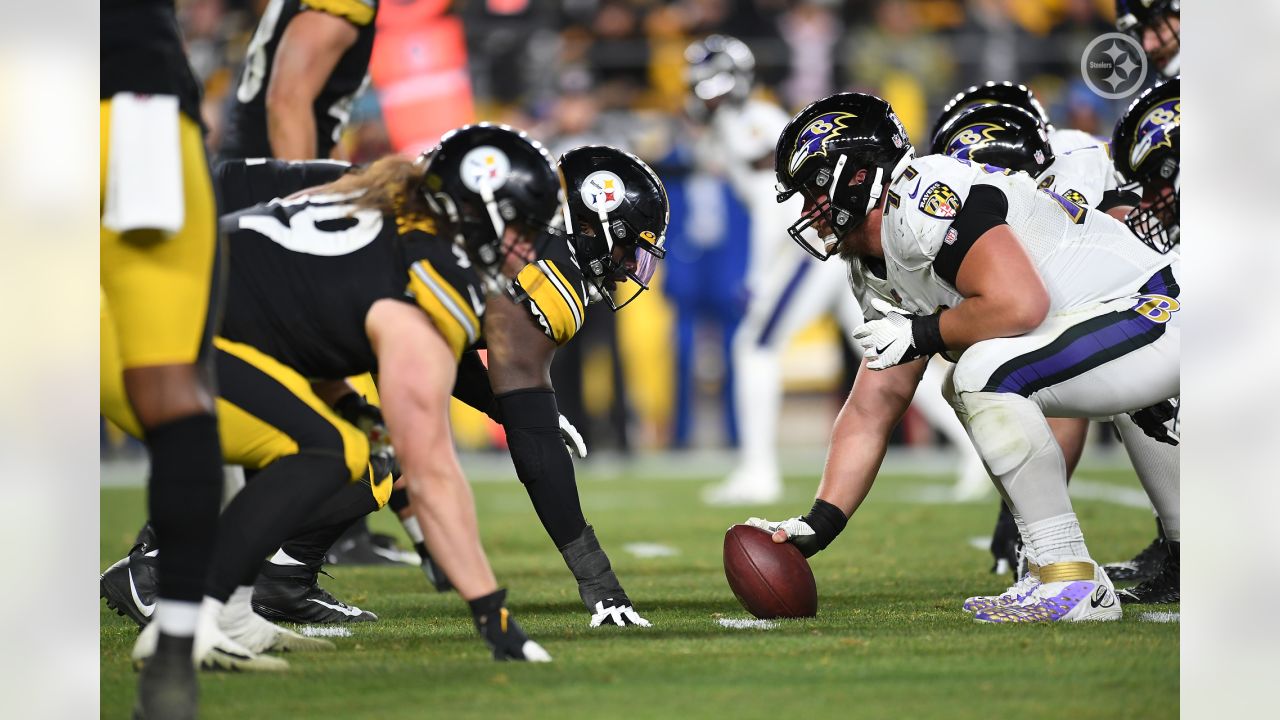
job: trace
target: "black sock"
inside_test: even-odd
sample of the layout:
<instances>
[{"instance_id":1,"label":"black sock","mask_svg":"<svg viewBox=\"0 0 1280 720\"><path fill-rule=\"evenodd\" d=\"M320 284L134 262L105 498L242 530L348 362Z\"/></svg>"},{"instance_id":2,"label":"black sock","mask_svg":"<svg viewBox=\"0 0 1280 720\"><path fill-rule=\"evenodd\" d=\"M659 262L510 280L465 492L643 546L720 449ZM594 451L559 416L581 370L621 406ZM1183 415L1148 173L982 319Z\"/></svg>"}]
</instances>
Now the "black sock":
<instances>
[{"instance_id":1,"label":"black sock","mask_svg":"<svg viewBox=\"0 0 1280 720\"><path fill-rule=\"evenodd\" d=\"M326 454L302 453L279 459L260 472L253 483L246 485L227 507L218 525L217 545L208 586L209 594L217 600L225 601L237 586L252 584L264 559L297 530L308 517L327 499L343 488L349 475L343 458Z\"/></svg>"},{"instance_id":2,"label":"black sock","mask_svg":"<svg viewBox=\"0 0 1280 720\"><path fill-rule=\"evenodd\" d=\"M291 557L309 566L318 566L323 563L326 554L330 547L351 528L362 526L367 533L366 516L378 509L378 504L365 477L364 481L349 484L324 502L283 545L284 551Z\"/></svg>"},{"instance_id":3,"label":"black sock","mask_svg":"<svg viewBox=\"0 0 1280 720\"><path fill-rule=\"evenodd\" d=\"M151 473L148 484L148 512L158 540L165 547L158 559L159 597L198 603L203 596L205 579L212 557L223 487L222 458L216 419L212 414L199 414L165 423L147 432L146 441L149 449Z\"/></svg>"},{"instance_id":4,"label":"black sock","mask_svg":"<svg viewBox=\"0 0 1280 720\"><path fill-rule=\"evenodd\" d=\"M525 488L544 527L557 547L562 547L580 536L586 526L577 490L573 464L559 431L559 418L554 391L546 389L526 389L500 394L496 399L503 421L510 453L518 476Z\"/></svg>"}]
</instances>

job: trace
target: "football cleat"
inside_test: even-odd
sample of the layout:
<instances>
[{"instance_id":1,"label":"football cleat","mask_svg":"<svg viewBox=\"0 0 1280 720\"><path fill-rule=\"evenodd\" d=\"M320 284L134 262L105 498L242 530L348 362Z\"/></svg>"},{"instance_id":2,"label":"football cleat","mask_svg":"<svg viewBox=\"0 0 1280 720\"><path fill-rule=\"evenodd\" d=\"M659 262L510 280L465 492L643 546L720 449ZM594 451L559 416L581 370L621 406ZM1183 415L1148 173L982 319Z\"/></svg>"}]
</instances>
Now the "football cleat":
<instances>
[{"instance_id":1,"label":"football cleat","mask_svg":"<svg viewBox=\"0 0 1280 720\"><path fill-rule=\"evenodd\" d=\"M282 659L255 653L229 637L216 625L216 611L206 612L207 603L201 608L199 624L189 658L202 670L253 671L282 671L288 669L288 663ZM143 629L134 645L131 655L135 668L144 671L153 659L163 659L158 653L162 636L156 623L152 623Z\"/></svg>"},{"instance_id":2,"label":"football cleat","mask_svg":"<svg viewBox=\"0 0 1280 720\"><path fill-rule=\"evenodd\" d=\"M1117 596L1122 604L1174 604L1180 602L1180 541L1166 541L1165 545L1168 549L1168 553L1158 572L1152 577L1133 587L1118 591Z\"/></svg>"},{"instance_id":3,"label":"football cleat","mask_svg":"<svg viewBox=\"0 0 1280 720\"><path fill-rule=\"evenodd\" d=\"M776 475L743 471L739 470L733 473L721 483L705 487L702 493L702 500L707 505L724 507L754 505L764 505L776 503L781 499L783 492L781 480Z\"/></svg>"},{"instance_id":4,"label":"football cleat","mask_svg":"<svg viewBox=\"0 0 1280 720\"><path fill-rule=\"evenodd\" d=\"M261 571L255 582L252 600L253 610L272 622L315 623L377 622L377 615L340 601L318 585L317 579L321 569L302 565L276 565L268 562L263 564Z\"/></svg>"},{"instance_id":5,"label":"football cleat","mask_svg":"<svg viewBox=\"0 0 1280 720\"><path fill-rule=\"evenodd\" d=\"M1039 578L1035 571L1027 571L1022 578L1004 592L998 595L978 596L967 598L962 605L963 610L972 613L994 608L1021 604L1039 584Z\"/></svg>"},{"instance_id":6,"label":"football cleat","mask_svg":"<svg viewBox=\"0 0 1280 720\"><path fill-rule=\"evenodd\" d=\"M132 715L133 720L193 720L197 717L198 689L195 667L191 661L194 638L160 635L157 640L152 662L148 662L141 670L138 683L138 690Z\"/></svg>"},{"instance_id":7,"label":"football cleat","mask_svg":"<svg viewBox=\"0 0 1280 720\"><path fill-rule=\"evenodd\" d=\"M497 610L472 615L477 630L492 652L495 661L551 662L552 658L540 645L529 638L504 604L505 591L495 593Z\"/></svg>"},{"instance_id":8,"label":"football cleat","mask_svg":"<svg viewBox=\"0 0 1280 720\"><path fill-rule=\"evenodd\" d=\"M110 566L100 577L100 595L117 614L127 617L143 628L148 624L155 609L158 592L158 552L154 532L148 523L142 529L128 555Z\"/></svg>"},{"instance_id":9,"label":"football cleat","mask_svg":"<svg viewBox=\"0 0 1280 720\"><path fill-rule=\"evenodd\" d=\"M1168 550L1162 529L1159 534L1149 545L1128 561L1107 564L1103 567L1109 578L1114 582L1140 582L1153 578L1159 571L1168 554Z\"/></svg>"},{"instance_id":10,"label":"football cleat","mask_svg":"<svg viewBox=\"0 0 1280 720\"><path fill-rule=\"evenodd\" d=\"M335 649L335 645L328 640L305 636L270 622L251 609L250 594L251 588L239 588L231 597L218 614L218 624L225 634L254 653L275 652L303 652Z\"/></svg>"},{"instance_id":11,"label":"football cleat","mask_svg":"<svg viewBox=\"0 0 1280 720\"><path fill-rule=\"evenodd\" d=\"M997 624L1024 623L1098 621L1111 621L1121 619L1122 609L1109 579L1094 563L1087 561L1053 563L1040 568L1040 583L1020 603L988 608L974 613L975 621Z\"/></svg>"},{"instance_id":12,"label":"football cleat","mask_svg":"<svg viewBox=\"0 0 1280 720\"><path fill-rule=\"evenodd\" d=\"M394 538L387 535L371 533L363 517L335 541L326 554L325 562L334 565L391 565L405 563L405 552L396 547Z\"/></svg>"}]
</instances>

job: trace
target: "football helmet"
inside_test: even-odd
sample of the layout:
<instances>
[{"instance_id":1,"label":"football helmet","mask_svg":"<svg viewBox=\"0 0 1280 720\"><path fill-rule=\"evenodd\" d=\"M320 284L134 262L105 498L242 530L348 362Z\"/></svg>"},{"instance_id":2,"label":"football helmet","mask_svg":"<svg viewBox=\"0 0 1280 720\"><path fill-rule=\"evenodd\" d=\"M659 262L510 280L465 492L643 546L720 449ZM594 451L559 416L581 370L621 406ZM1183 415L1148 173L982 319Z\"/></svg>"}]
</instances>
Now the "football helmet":
<instances>
[{"instance_id":1,"label":"football helmet","mask_svg":"<svg viewBox=\"0 0 1280 720\"><path fill-rule=\"evenodd\" d=\"M505 125L481 123L460 127L445 134L437 145L418 160L424 165L424 197L440 222L442 234L453 238L475 264L490 291L510 291L510 282L501 272L508 253L518 252L505 231L510 227L533 246L528 261L539 255L549 242L565 241L564 177L545 148L522 131Z\"/></svg>"},{"instance_id":2,"label":"football helmet","mask_svg":"<svg viewBox=\"0 0 1280 720\"><path fill-rule=\"evenodd\" d=\"M1149 29L1156 33L1156 37L1164 40L1164 45L1172 45L1171 52L1162 51L1158 54L1164 58L1163 63L1158 69L1161 74L1168 78L1179 73L1180 48L1179 30L1169 21L1171 16L1180 17L1180 0L1116 0L1116 26L1119 31L1133 37L1136 42L1146 50L1144 39L1145 31ZM1147 56L1155 58L1149 51Z\"/></svg>"},{"instance_id":3,"label":"football helmet","mask_svg":"<svg viewBox=\"0 0 1280 720\"><path fill-rule=\"evenodd\" d=\"M649 166L632 154L608 146L590 145L572 149L560 157L560 165L568 187L568 224L577 258L590 285L615 311L628 304L646 290L665 251L665 234L669 219L669 206L664 186Z\"/></svg>"},{"instance_id":4,"label":"football helmet","mask_svg":"<svg viewBox=\"0 0 1280 720\"><path fill-rule=\"evenodd\" d=\"M1048 132L1054 129L1046 111L1029 87L1011 82L997 82L989 81L981 85L972 86L952 97L944 106L929 137L936 137L941 129L958 114L977 105L992 104L1006 104L1021 108L1036 117Z\"/></svg>"},{"instance_id":5,"label":"football helmet","mask_svg":"<svg viewBox=\"0 0 1280 720\"><path fill-rule=\"evenodd\" d=\"M755 58L745 43L733 37L716 34L694 42L686 48L685 57L687 64L685 76L692 95L687 101L690 114L698 118L704 117L709 106L722 101L739 104L745 101L749 95L754 78Z\"/></svg>"},{"instance_id":6,"label":"football helmet","mask_svg":"<svg viewBox=\"0 0 1280 720\"><path fill-rule=\"evenodd\" d=\"M824 261L835 253L843 236L860 225L878 202L890 180L915 156L907 132L889 104L879 97L853 92L836 94L810 104L790 121L779 138L775 151L778 202L783 202L799 191L806 198L805 210L788 231L793 240L813 256ZM825 226L826 236L819 233L818 222Z\"/></svg>"},{"instance_id":7,"label":"football helmet","mask_svg":"<svg viewBox=\"0 0 1280 720\"><path fill-rule=\"evenodd\" d=\"M933 137L931 152L1024 172L1036 177L1053 162L1054 156L1048 140L1047 130L1039 118L1022 108L1006 104L975 105L955 116Z\"/></svg>"},{"instance_id":8,"label":"football helmet","mask_svg":"<svg viewBox=\"0 0 1280 720\"><path fill-rule=\"evenodd\" d=\"M1131 103L1117 123L1111 145L1114 162L1117 170L1126 181L1142 187L1142 201L1124 220L1139 238L1158 251L1164 253L1172 249L1180 241L1179 204L1180 182L1180 76L1145 91Z\"/></svg>"}]
</instances>

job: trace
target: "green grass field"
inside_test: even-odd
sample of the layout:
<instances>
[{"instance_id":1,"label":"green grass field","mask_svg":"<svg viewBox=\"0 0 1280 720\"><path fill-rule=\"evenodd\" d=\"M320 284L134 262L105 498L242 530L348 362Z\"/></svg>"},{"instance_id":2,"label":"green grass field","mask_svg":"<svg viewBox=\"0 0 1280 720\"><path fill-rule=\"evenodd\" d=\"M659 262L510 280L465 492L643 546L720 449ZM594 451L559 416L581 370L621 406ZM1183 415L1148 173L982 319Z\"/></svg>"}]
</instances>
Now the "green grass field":
<instances>
[{"instance_id":1,"label":"green grass field","mask_svg":"<svg viewBox=\"0 0 1280 720\"><path fill-rule=\"evenodd\" d=\"M285 675L203 674L203 719L497 717L740 717L993 718L1177 718L1179 624L1144 622L1131 610L1121 623L1010 627L979 626L958 608L965 595L1004 589L1005 580L986 573L990 555L971 546L970 539L990 532L995 503L933 504L917 500L945 480L936 477L882 476L868 501L835 545L812 560L821 599L817 619L780 622L775 629L731 630L718 625L719 617L747 618L726 584L720 560L724 529L752 514L783 518L808 508L816 480L791 478L787 503L755 513L704 508L698 500L699 482L650 478L593 480L587 470L580 479L584 507L629 594L655 627L590 629L573 580L541 528L519 483L480 483L475 488L484 541L500 582L510 589L509 605L522 624L556 659L551 665L495 664L474 632L466 606L456 596L431 593L417 567L335 568L323 584L339 597L379 613L380 623L355 625L334 652L288 655L292 668ZM1124 559L1149 542L1153 528L1149 510L1079 499L1075 505L1095 556L1104 560ZM101 603L101 711L104 718L127 718L137 680L127 657L137 630ZM142 489L102 490L101 561L103 569L126 552L145 512ZM623 549L629 543L661 543L677 550L675 556L641 559ZM1093 473L1090 480L1136 489L1132 472ZM372 522L376 529L400 531L386 510Z\"/></svg>"}]
</instances>

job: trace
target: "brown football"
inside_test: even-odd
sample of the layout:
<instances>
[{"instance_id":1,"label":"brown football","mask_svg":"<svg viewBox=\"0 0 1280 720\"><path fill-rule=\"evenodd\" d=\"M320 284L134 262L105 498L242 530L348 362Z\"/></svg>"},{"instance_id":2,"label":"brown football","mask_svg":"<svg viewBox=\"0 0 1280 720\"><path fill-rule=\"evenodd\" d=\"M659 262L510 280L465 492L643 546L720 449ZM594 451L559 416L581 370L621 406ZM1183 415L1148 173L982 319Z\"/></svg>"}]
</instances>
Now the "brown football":
<instances>
[{"instance_id":1,"label":"brown football","mask_svg":"<svg viewBox=\"0 0 1280 720\"><path fill-rule=\"evenodd\" d=\"M774 543L767 531L743 523L730 527L724 538L723 561L728 584L743 607L756 617L761 619L807 617L816 616L817 604L816 581L807 560L792 543Z\"/></svg>"}]
</instances>

